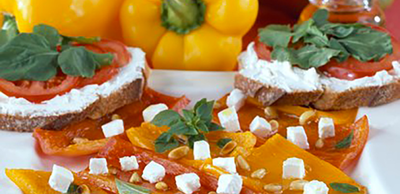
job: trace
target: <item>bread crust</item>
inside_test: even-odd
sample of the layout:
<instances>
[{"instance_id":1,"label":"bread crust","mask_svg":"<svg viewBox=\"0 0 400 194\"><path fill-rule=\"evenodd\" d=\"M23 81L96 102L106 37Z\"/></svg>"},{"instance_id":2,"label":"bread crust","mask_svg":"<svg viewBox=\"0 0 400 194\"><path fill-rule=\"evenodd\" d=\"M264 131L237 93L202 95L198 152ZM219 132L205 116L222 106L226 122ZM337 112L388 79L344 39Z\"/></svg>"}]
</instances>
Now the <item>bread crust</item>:
<instances>
[{"instance_id":1,"label":"bread crust","mask_svg":"<svg viewBox=\"0 0 400 194\"><path fill-rule=\"evenodd\" d=\"M275 105L282 105L311 106L320 110L339 110L350 109L365 106L376 106L388 103L396 100L400 98L400 80L396 80L388 84L381 86L361 87L340 92L331 90L327 88L310 92L306 92L296 91L288 93L277 87L267 85L248 78L238 73L235 77L235 87L241 90L246 94L256 99L264 105L266 106Z\"/></svg>"}]
</instances>

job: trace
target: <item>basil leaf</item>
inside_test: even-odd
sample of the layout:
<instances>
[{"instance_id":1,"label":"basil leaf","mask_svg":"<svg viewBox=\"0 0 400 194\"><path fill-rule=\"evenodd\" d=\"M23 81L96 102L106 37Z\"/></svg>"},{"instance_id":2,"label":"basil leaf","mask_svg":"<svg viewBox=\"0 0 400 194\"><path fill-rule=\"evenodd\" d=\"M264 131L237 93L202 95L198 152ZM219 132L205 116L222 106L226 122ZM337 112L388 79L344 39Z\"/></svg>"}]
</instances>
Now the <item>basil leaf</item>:
<instances>
[{"instance_id":1,"label":"basil leaf","mask_svg":"<svg viewBox=\"0 0 400 194\"><path fill-rule=\"evenodd\" d=\"M338 149L342 149L349 148L351 146L352 140L354 136L354 131L352 130L350 134L342 140L335 145L335 148Z\"/></svg>"},{"instance_id":2,"label":"basil leaf","mask_svg":"<svg viewBox=\"0 0 400 194\"><path fill-rule=\"evenodd\" d=\"M14 17L8 15L4 15L4 21L0 30L0 46L3 45L18 35L19 33L16 22Z\"/></svg>"},{"instance_id":3,"label":"basil leaf","mask_svg":"<svg viewBox=\"0 0 400 194\"><path fill-rule=\"evenodd\" d=\"M57 60L58 52L51 49L50 45L46 39L40 35L23 33L18 35L0 48L0 78L2 78L10 81L25 80L46 81L53 77L57 74Z\"/></svg>"},{"instance_id":4,"label":"basil leaf","mask_svg":"<svg viewBox=\"0 0 400 194\"><path fill-rule=\"evenodd\" d=\"M350 53L336 40L338 39L332 38L331 38L329 42L329 44L330 48L340 51L340 53L334 58L339 62L343 62L347 60L350 55Z\"/></svg>"},{"instance_id":5,"label":"basil leaf","mask_svg":"<svg viewBox=\"0 0 400 194\"><path fill-rule=\"evenodd\" d=\"M202 101L202 103L198 105L198 106L195 110L196 116L197 116L202 120L207 123L211 121L212 117L212 112L214 104L214 101Z\"/></svg>"},{"instance_id":6,"label":"basil leaf","mask_svg":"<svg viewBox=\"0 0 400 194\"><path fill-rule=\"evenodd\" d=\"M306 35L307 35L307 33L310 29L314 22L313 20L308 20L300 24L294 25L294 32L292 40L292 43L296 43L297 42Z\"/></svg>"},{"instance_id":7,"label":"basil leaf","mask_svg":"<svg viewBox=\"0 0 400 194\"><path fill-rule=\"evenodd\" d=\"M116 186L119 194L150 194L151 192L151 190L137 185L125 182L118 179L115 179Z\"/></svg>"},{"instance_id":8,"label":"basil leaf","mask_svg":"<svg viewBox=\"0 0 400 194\"><path fill-rule=\"evenodd\" d=\"M220 148L222 148L228 143L233 140L229 138L223 138L221 139L217 142L217 146Z\"/></svg>"},{"instance_id":9,"label":"basil leaf","mask_svg":"<svg viewBox=\"0 0 400 194\"><path fill-rule=\"evenodd\" d=\"M181 120L181 116L176 112L172 110L164 110L155 116L151 123L159 127L164 126L170 126L174 124L175 123L179 122Z\"/></svg>"},{"instance_id":10,"label":"basil leaf","mask_svg":"<svg viewBox=\"0 0 400 194\"><path fill-rule=\"evenodd\" d=\"M215 123L211 122L210 124L209 122L208 129L210 132L215 131L220 131L224 129L224 128L219 125Z\"/></svg>"},{"instance_id":11,"label":"basil leaf","mask_svg":"<svg viewBox=\"0 0 400 194\"><path fill-rule=\"evenodd\" d=\"M205 123L204 121L199 121L196 125L197 129L203 132L204 132L208 133L209 131L208 127Z\"/></svg>"},{"instance_id":12,"label":"basil leaf","mask_svg":"<svg viewBox=\"0 0 400 194\"><path fill-rule=\"evenodd\" d=\"M307 69L311 67L319 67L327 63L332 57L337 55L340 53L339 51L327 48L317 48L317 47L313 45L309 45L307 46L301 48L301 49L293 51L293 57L291 62L292 64L296 64L303 68Z\"/></svg>"},{"instance_id":13,"label":"basil leaf","mask_svg":"<svg viewBox=\"0 0 400 194\"><path fill-rule=\"evenodd\" d=\"M99 37L85 37L79 36L75 37L67 36L62 36L62 44L64 45L71 44L69 43L73 42L81 44L92 44L101 41L101 38Z\"/></svg>"},{"instance_id":14,"label":"basil leaf","mask_svg":"<svg viewBox=\"0 0 400 194\"><path fill-rule=\"evenodd\" d=\"M338 191L344 193L353 193L360 192L359 188L355 186L345 183L330 183L330 186L333 190Z\"/></svg>"},{"instance_id":15,"label":"basil leaf","mask_svg":"<svg viewBox=\"0 0 400 194\"><path fill-rule=\"evenodd\" d=\"M162 153L168 150L175 148L179 146L179 142L175 139L174 139L172 134L167 132L163 132L155 141L155 151L159 153Z\"/></svg>"},{"instance_id":16,"label":"basil leaf","mask_svg":"<svg viewBox=\"0 0 400 194\"><path fill-rule=\"evenodd\" d=\"M182 122L183 121L178 121L170 126L170 128L168 132L172 134L183 135L195 135L199 134L197 130L192 126L189 126Z\"/></svg>"},{"instance_id":17,"label":"basil leaf","mask_svg":"<svg viewBox=\"0 0 400 194\"><path fill-rule=\"evenodd\" d=\"M308 29L307 34L304 38L304 42L306 43L310 43L318 47L328 46L329 45L329 41L327 36L320 31L316 26L313 26Z\"/></svg>"},{"instance_id":18,"label":"basil leaf","mask_svg":"<svg viewBox=\"0 0 400 194\"><path fill-rule=\"evenodd\" d=\"M200 135L193 136L189 136L188 140L189 146L189 147L193 149L194 142L204 140L206 140L206 138L204 134L198 134Z\"/></svg>"},{"instance_id":19,"label":"basil leaf","mask_svg":"<svg viewBox=\"0 0 400 194\"><path fill-rule=\"evenodd\" d=\"M192 111L187 110L183 109L182 112L183 116L186 121L191 121L195 116Z\"/></svg>"},{"instance_id":20,"label":"basil leaf","mask_svg":"<svg viewBox=\"0 0 400 194\"><path fill-rule=\"evenodd\" d=\"M286 48L279 46L275 47L271 53L271 58L277 60L281 62L288 61L292 61L292 52L290 48Z\"/></svg>"},{"instance_id":21,"label":"basil leaf","mask_svg":"<svg viewBox=\"0 0 400 194\"><path fill-rule=\"evenodd\" d=\"M70 185L66 194L81 194L81 191L80 186L73 183L71 184Z\"/></svg>"},{"instance_id":22,"label":"basil leaf","mask_svg":"<svg viewBox=\"0 0 400 194\"><path fill-rule=\"evenodd\" d=\"M328 24L328 20L329 14L328 10L324 9L320 9L316 11L313 15L312 19L315 23L317 26L321 26L326 24L327 22Z\"/></svg>"},{"instance_id":23,"label":"basil leaf","mask_svg":"<svg viewBox=\"0 0 400 194\"><path fill-rule=\"evenodd\" d=\"M287 47L293 34L289 25L270 25L266 27L259 30L259 33L260 41L266 44L266 45L274 47L277 46Z\"/></svg>"},{"instance_id":24,"label":"basil leaf","mask_svg":"<svg viewBox=\"0 0 400 194\"><path fill-rule=\"evenodd\" d=\"M42 24L34 26L33 31L33 33L43 36L49 42L51 49L56 50L58 45L59 45L61 38L61 37L59 34L58 30L53 27L47 25Z\"/></svg>"}]
</instances>

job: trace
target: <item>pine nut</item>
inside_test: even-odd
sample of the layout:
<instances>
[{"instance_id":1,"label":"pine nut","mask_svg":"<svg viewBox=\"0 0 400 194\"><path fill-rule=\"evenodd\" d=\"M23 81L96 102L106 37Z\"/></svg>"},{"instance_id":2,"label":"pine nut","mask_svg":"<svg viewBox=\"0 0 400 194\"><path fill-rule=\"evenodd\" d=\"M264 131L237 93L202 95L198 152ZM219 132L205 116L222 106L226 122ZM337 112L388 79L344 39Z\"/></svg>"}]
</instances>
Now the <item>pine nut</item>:
<instances>
[{"instance_id":1,"label":"pine nut","mask_svg":"<svg viewBox=\"0 0 400 194\"><path fill-rule=\"evenodd\" d=\"M155 188L158 190L163 191L167 191L168 189L168 185L164 182L161 181L161 182L156 183Z\"/></svg>"},{"instance_id":2,"label":"pine nut","mask_svg":"<svg viewBox=\"0 0 400 194\"><path fill-rule=\"evenodd\" d=\"M278 192L282 190L283 189L282 185L274 183L270 183L272 184L268 184L263 187L265 191L266 190L268 192Z\"/></svg>"},{"instance_id":3,"label":"pine nut","mask_svg":"<svg viewBox=\"0 0 400 194\"><path fill-rule=\"evenodd\" d=\"M267 170L263 168L262 168L260 169L259 169L253 172L251 175L252 178L261 179L267 174Z\"/></svg>"},{"instance_id":4,"label":"pine nut","mask_svg":"<svg viewBox=\"0 0 400 194\"><path fill-rule=\"evenodd\" d=\"M90 140L86 138L76 137L74 139L73 137L72 143L77 144L79 144L84 143L89 141Z\"/></svg>"},{"instance_id":5,"label":"pine nut","mask_svg":"<svg viewBox=\"0 0 400 194\"><path fill-rule=\"evenodd\" d=\"M316 111L312 110L308 110L308 111L303 112L299 118L299 123L300 125L304 125L308 123L312 118L316 116Z\"/></svg>"},{"instance_id":6,"label":"pine nut","mask_svg":"<svg viewBox=\"0 0 400 194\"><path fill-rule=\"evenodd\" d=\"M131 183L138 183L142 182L142 180L140 176L137 172L134 172L130 178L129 181Z\"/></svg>"},{"instance_id":7,"label":"pine nut","mask_svg":"<svg viewBox=\"0 0 400 194\"><path fill-rule=\"evenodd\" d=\"M118 173L118 169L114 167L109 167L109 173L113 175L116 175Z\"/></svg>"},{"instance_id":8,"label":"pine nut","mask_svg":"<svg viewBox=\"0 0 400 194\"><path fill-rule=\"evenodd\" d=\"M245 160L243 156L239 155L238 155L236 159L238 164L240 168L244 170L249 171L251 170L250 166L246 160Z\"/></svg>"},{"instance_id":9,"label":"pine nut","mask_svg":"<svg viewBox=\"0 0 400 194\"><path fill-rule=\"evenodd\" d=\"M182 146L177 148L176 148L169 152L168 157L169 158L175 160L180 159L186 156L188 153L190 149L188 146Z\"/></svg>"},{"instance_id":10,"label":"pine nut","mask_svg":"<svg viewBox=\"0 0 400 194\"><path fill-rule=\"evenodd\" d=\"M222 105L220 102L216 101L215 100L213 107L213 109L219 109L223 106Z\"/></svg>"},{"instance_id":11,"label":"pine nut","mask_svg":"<svg viewBox=\"0 0 400 194\"><path fill-rule=\"evenodd\" d=\"M235 141L231 141L229 142L221 149L220 154L220 155L224 156L222 155L226 155L230 153L237 147L237 143Z\"/></svg>"},{"instance_id":12,"label":"pine nut","mask_svg":"<svg viewBox=\"0 0 400 194\"><path fill-rule=\"evenodd\" d=\"M304 185L308 183L308 181L304 180L297 180L290 183L290 190L302 190L304 189Z\"/></svg>"},{"instance_id":13,"label":"pine nut","mask_svg":"<svg viewBox=\"0 0 400 194\"><path fill-rule=\"evenodd\" d=\"M277 131L279 127L279 122L275 120L273 120L269 121L269 122L271 126L272 131Z\"/></svg>"},{"instance_id":14,"label":"pine nut","mask_svg":"<svg viewBox=\"0 0 400 194\"><path fill-rule=\"evenodd\" d=\"M91 192L88 186L84 184L82 185L80 185L79 188L79 193L82 194L90 194Z\"/></svg>"},{"instance_id":15,"label":"pine nut","mask_svg":"<svg viewBox=\"0 0 400 194\"><path fill-rule=\"evenodd\" d=\"M111 118L113 120L117 120L122 118L117 114L113 114Z\"/></svg>"},{"instance_id":16,"label":"pine nut","mask_svg":"<svg viewBox=\"0 0 400 194\"><path fill-rule=\"evenodd\" d=\"M319 149L323 148L324 147L324 143L323 139L318 139L315 144L315 147Z\"/></svg>"},{"instance_id":17,"label":"pine nut","mask_svg":"<svg viewBox=\"0 0 400 194\"><path fill-rule=\"evenodd\" d=\"M176 135L177 140L181 143L185 145L188 143L188 137L184 135Z\"/></svg>"},{"instance_id":18,"label":"pine nut","mask_svg":"<svg viewBox=\"0 0 400 194\"><path fill-rule=\"evenodd\" d=\"M278 113L274 108L270 107L266 107L264 110L265 116L266 118L271 119L277 119L279 117Z\"/></svg>"}]
</instances>

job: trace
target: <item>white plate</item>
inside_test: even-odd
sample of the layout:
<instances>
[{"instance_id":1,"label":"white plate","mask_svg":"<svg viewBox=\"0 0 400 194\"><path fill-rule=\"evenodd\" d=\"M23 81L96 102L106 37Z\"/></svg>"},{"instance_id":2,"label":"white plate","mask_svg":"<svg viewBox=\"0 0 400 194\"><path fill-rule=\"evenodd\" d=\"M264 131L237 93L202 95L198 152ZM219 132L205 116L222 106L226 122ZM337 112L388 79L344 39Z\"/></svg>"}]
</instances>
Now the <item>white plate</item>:
<instances>
[{"instance_id":1,"label":"white plate","mask_svg":"<svg viewBox=\"0 0 400 194\"><path fill-rule=\"evenodd\" d=\"M357 165L348 173L354 178L362 184L368 187L370 194L391 194L398 193L398 183L400 172L398 165L400 161L400 123L400 101L375 108L364 108L360 109L359 116L367 114L370 120L371 130L370 135L370 139ZM37 149L35 142L30 133L0 132L0 193L5 194L17 194L21 193L17 187L4 175L4 168L25 168L50 171L53 164L58 164L68 167L73 170L77 171L86 167L90 157L70 158L54 157L46 156ZM234 73L204 72L176 71L166 71L154 70L150 78L149 85L158 91L167 94L176 96L185 95L194 102L204 97L211 99L217 99L232 90Z\"/></svg>"}]
</instances>

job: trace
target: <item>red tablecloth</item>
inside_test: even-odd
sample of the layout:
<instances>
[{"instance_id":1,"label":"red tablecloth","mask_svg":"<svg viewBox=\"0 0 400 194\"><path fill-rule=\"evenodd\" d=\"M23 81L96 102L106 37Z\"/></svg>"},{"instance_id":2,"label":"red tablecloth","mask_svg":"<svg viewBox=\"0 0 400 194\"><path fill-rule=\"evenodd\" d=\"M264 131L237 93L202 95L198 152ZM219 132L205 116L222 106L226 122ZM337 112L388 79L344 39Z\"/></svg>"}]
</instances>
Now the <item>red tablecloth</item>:
<instances>
[{"instance_id":1,"label":"red tablecloth","mask_svg":"<svg viewBox=\"0 0 400 194\"><path fill-rule=\"evenodd\" d=\"M389 30L393 33L395 37L400 40L400 0L395 0L393 4L385 11L386 13L386 25Z\"/></svg>"}]
</instances>

